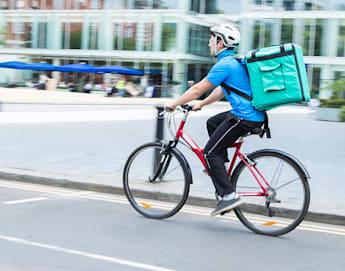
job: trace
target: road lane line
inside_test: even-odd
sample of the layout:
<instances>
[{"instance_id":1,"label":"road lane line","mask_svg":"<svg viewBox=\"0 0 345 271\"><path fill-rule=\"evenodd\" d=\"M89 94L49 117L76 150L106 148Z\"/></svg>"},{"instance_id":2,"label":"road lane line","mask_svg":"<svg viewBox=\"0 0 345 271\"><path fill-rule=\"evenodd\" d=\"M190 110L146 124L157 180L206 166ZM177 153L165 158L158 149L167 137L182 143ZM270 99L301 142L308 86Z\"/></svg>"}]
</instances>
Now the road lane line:
<instances>
[{"instance_id":1,"label":"road lane line","mask_svg":"<svg viewBox=\"0 0 345 271\"><path fill-rule=\"evenodd\" d=\"M94 191L77 191L77 192L69 190L64 188L56 187L53 188L49 187L43 187L39 185L33 185L21 183L10 183L1 181L0 184L1 187L4 187L18 189L33 191L48 193L67 197L78 197L81 195L85 195L95 193Z\"/></svg>"},{"instance_id":2,"label":"road lane line","mask_svg":"<svg viewBox=\"0 0 345 271\"><path fill-rule=\"evenodd\" d=\"M38 198L33 198L18 200L8 201L2 202L5 204L11 205L12 204L18 204L32 202L46 200L49 198L43 197L36 197Z\"/></svg>"},{"instance_id":3,"label":"road lane line","mask_svg":"<svg viewBox=\"0 0 345 271\"><path fill-rule=\"evenodd\" d=\"M117 203L129 205L129 203L126 197L118 195L110 194L99 193L91 191L83 191L73 192L65 188L53 187L48 187L41 185L28 184L0 181L0 186L42 192L67 196L72 195L79 198L94 200ZM315 231L325 233L341 235L345 235L345 227L338 227L316 224L314 225L307 221L303 221L295 230L304 230ZM205 216L209 216L210 210L206 208L194 206L186 205L179 212L192 214ZM237 217L232 213L232 214L221 217L222 219L234 221L238 221ZM256 222L265 221L263 218L253 218ZM163 209L166 209L167 207L163 205L158 206ZM284 221L278 221L282 224L287 223Z\"/></svg>"},{"instance_id":4,"label":"road lane line","mask_svg":"<svg viewBox=\"0 0 345 271\"><path fill-rule=\"evenodd\" d=\"M110 262L142 269L156 271L174 271L173 269L169 269L157 266L131 261L121 259L97 254L90 253L82 251L69 249L52 245L41 243L29 241L23 239L7 236L0 235L0 239L8 241L37 247L48 249L65 253L72 254L104 261Z\"/></svg>"}]
</instances>

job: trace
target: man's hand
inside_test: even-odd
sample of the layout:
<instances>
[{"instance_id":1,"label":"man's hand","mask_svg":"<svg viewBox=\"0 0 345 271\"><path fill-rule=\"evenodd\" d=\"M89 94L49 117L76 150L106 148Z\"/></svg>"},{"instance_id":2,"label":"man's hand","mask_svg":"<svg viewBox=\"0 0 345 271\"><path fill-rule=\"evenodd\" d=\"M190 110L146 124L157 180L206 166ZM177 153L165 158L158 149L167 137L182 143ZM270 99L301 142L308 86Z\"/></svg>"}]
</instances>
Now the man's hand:
<instances>
[{"instance_id":1,"label":"man's hand","mask_svg":"<svg viewBox=\"0 0 345 271\"><path fill-rule=\"evenodd\" d=\"M192 111L198 111L202 109L201 101L200 103L193 105L193 107Z\"/></svg>"},{"instance_id":2,"label":"man's hand","mask_svg":"<svg viewBox=\"0 0 345 271\"><path fill-rule=\"evenodd\" d=\"M172 104L166 104L168 105L164 105L164 111L169 112L173 112L175 110L176 106Z\"/></svg>"}]
</instances>

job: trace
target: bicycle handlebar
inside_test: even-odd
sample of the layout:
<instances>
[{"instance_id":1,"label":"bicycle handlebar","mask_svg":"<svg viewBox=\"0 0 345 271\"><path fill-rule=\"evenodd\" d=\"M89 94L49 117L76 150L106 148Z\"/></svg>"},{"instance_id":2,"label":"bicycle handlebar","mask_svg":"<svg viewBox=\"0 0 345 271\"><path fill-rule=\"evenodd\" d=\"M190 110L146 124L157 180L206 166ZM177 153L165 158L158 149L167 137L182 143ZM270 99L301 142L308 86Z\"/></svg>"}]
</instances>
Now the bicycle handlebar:
<instances>
[{"instance_id":1,"label":"bicycle handlebar","mask_svg":"<svg viewBox=\"0 0 345 271\"><path fill-rule=\"evenodd\" d=\"M179 110L179 108L182 108L183 110L192 111L192 110L194 106L195 105L186 104L182 104L184 105L178 106L177 105L176 110ZM165 113L166 112L170 113L174 111L172 108L168 107L166 107L165 109Z\"/></svg>"}]
</instances>

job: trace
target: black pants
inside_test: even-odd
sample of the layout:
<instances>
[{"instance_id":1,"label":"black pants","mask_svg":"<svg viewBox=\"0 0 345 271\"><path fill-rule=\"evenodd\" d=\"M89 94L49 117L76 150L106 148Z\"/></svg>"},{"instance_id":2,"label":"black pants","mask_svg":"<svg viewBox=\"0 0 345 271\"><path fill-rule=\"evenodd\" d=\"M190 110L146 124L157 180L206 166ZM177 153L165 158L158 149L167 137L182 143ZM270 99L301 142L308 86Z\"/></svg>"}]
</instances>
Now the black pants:
<instances>
[{"instance_id":1,"label":"black pants","mask_svg":"<svg viewBox=\"0 0 345 271\"><path fill-rule=\"evenodd\" d=\"M223 195L235 192L229 180L224 164L227 160L227 148L237 140L241 136L251 131L255 128L258 128L262 126L263 122L256 122L240 119L228 111L216 115L208 119L207 124L207 129L210 137L205 147L203 152L210 175L218 195Z\"/></svg>"}]
</instances>

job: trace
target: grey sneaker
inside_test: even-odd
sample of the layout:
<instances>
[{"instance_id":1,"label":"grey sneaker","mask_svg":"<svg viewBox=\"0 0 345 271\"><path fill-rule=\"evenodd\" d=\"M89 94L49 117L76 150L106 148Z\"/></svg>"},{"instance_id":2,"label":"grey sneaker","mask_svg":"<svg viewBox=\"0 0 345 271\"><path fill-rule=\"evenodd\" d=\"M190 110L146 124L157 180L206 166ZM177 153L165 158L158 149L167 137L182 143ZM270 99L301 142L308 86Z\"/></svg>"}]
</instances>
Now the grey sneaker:
<instances>
[{"instance_id":1,"label":"grey sneaker","mask_svg":"<svg viewBox=\"0 0 345 271\"><path fill-rule=\"evenodd\" d=\"M243 203L238 195L235 192L224 196L218 203L215 209L211 214L211 216L214 216L219 214L223 214L237 207Z\"/></svg>"}]
</instances>

